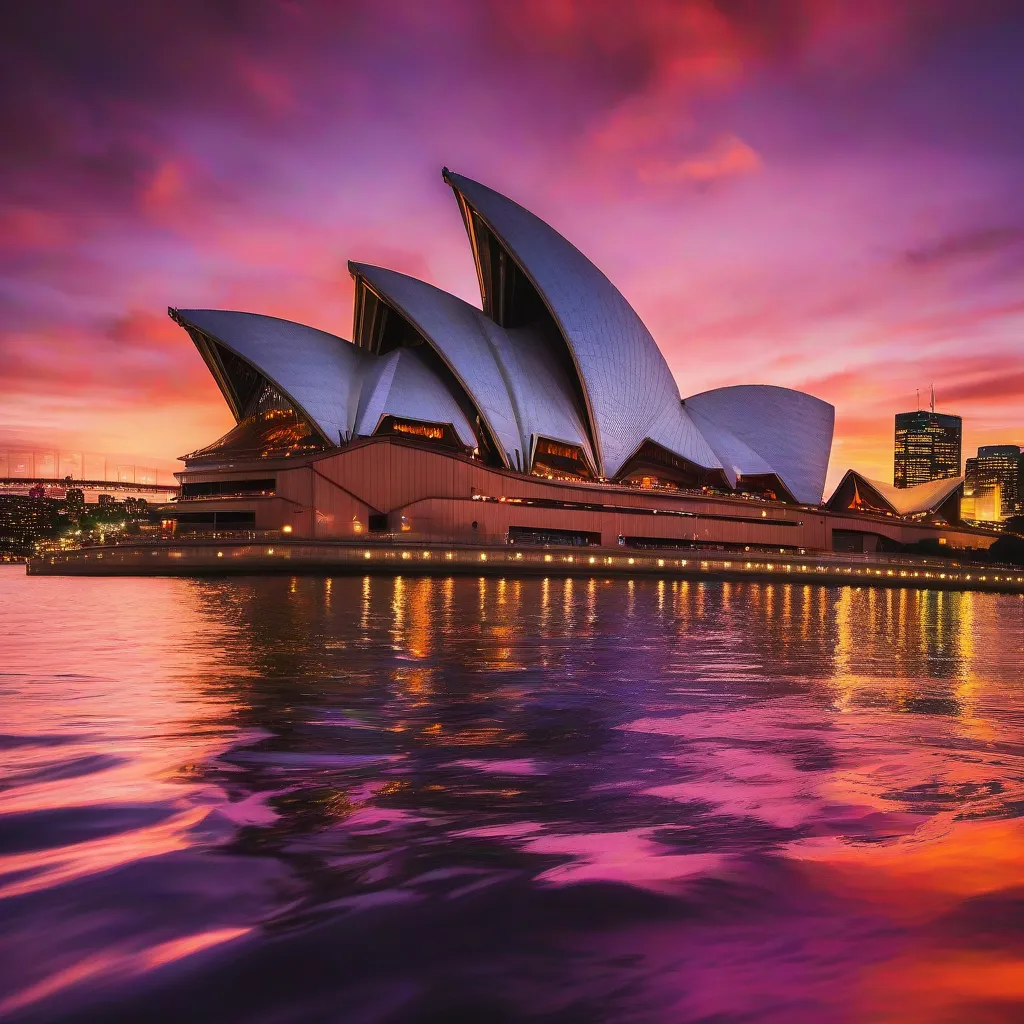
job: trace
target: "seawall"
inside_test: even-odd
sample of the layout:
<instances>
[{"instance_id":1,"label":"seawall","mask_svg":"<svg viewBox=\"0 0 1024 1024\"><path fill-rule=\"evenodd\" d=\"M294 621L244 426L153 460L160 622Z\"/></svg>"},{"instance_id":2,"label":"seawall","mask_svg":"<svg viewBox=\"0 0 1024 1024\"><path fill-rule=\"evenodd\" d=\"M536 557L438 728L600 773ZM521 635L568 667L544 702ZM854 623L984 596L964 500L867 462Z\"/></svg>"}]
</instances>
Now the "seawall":
<instances>
[{"instance_id":1,"label":"seawall","mask_svg":"<svg viewBox=\"0 0 1024 1024\"><path fill-rule=\"evenodd\" d=\"M1024 570L947 560L845 555L832 553L784 554L741 552L532 547L325 543L313 541L241 541L225 539L115 545L51 554L32 559L27 566L28 575L147 576L288 573L367 573L437 575L663 576L702 579L760 579L785 582L1024 593Z\"/></svg>"}]
</instances>

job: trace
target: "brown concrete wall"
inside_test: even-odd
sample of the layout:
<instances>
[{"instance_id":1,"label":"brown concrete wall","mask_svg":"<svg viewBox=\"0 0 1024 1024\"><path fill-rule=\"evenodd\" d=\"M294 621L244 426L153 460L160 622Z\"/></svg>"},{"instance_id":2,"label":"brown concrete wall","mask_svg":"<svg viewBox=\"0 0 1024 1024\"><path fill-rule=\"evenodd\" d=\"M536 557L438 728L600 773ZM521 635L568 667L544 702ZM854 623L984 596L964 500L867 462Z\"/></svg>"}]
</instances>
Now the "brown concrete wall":
<instances>
[{"instance_id":1,"label":"brown concrete wall","mask_svg":"<svg viewBox=\"0 0 1024 1024\"><path fill-rule=\"evenodd\" d=\"M258 529L277 529L289 523L295 537L351 540L368 534L370 515L388 514L392 530L398 530L400 517L406 515L412 538L489 542L503 541L510 525L601 533L603 545L614 546L619 535L674 538L704 542L831 550L833 529L875 534L903 544L941 536L951 548L987 548L996 537L960 529L915 525L882 517L837 514L776 503L600 485L565 483L489 468L472 460L426 449L394 439L380 438L356 443L333 454L276 469L277 498L196 502L194 508L256 508ZM538 508L506 502L474 500L474 496L543 499L621 506L611 511ZM696 518L628 513L630 507L696 513ZM240 478L271 474L270 467L255 465L248 471L240 469L232 473ZM181 474L188 479L216 479L207 472ZM772 519L801 524L794 527L779 526ZM716 519L711 516L726 516L735 521ZM194 506L181 502L181 511Z\"/></svg>"},{"instance_id":2,"label":"brown concrete wall","mask_svg":"<svg viewBox=\"0 0 1024 1024\"><path fill-rule=\"evenodd\" d=\"M413 533L460 539L478 536L480 540L502 541L511 526L542 529L548 528L601 534L603 546L615 546L618 536L655 537L707 543L721 542L791 547L820 547L821 530L815 516L804 516L804 527L794 527L724 522L720 520L612 512L549 509L504 503L481 502L470 499L444 499L431 498L411 503L403 508ZM818 544L810 543L809 537L818 538ZM477 527L474 531L471 525L475 520Z\"/></svg>"},{"instance_id":3,"label":"brown concrete wall","mask_svg":"<svg viewBox=\"0 0 1024 1024\"><path fill-rule=\"evenodd\" d=\"M374 510L369 506L319 472L316 466L309 471L313 478L313 502L316 513L312 536L342 539L354 539L367 534L369 527L369 517Z\"/></svg>"},{"instance_id":4,"label":"brown concrete wall","mask_svg":"<svg viewBox=\"0 0 1024 1024\"><path fill-rule=\"evenodd\" d=\"M927 539L941 539L951 548L964 548L987 549L996 540L998 535L972 531L968 529L946 526L917 525L893 519L857 514L844 515L831 512L828 516L828 550L832 550L831 535L832 530L860 532L884 537L902 544L910 544Z\"/></svg>"},{"instance_id":5,"label":"brown concrete wall","mask_svg":"<svg viewBox=\"0 0 1024 1024\"><path fill-rule=\"evenodd\" d=\"M277 497L257 497L233 499L229 497L221 498L205 498L190 502L180 501L175 503L175 509L182 512L253 511L255 515L254 530L279 530L283 523L290 521L291 504Z\"/></svg>"}]
</instances>

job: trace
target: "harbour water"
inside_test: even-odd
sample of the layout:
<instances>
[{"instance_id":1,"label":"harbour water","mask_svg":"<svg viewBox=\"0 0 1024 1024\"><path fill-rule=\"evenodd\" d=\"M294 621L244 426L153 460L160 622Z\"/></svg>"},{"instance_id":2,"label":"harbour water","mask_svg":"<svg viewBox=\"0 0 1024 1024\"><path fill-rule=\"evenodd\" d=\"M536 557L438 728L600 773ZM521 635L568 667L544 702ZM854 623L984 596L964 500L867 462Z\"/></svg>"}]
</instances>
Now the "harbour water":
<instances>
[{"instance_id":1,"label":"harbour water","mask_svg":"<svg viewBox=\"0 0 1024 1024\"><path fill-rule=\"evenodd\" d=\"M0 566L0 1020L21 1021L753 1021L1021 1021L1024 1011L1024 596L715 581L373 577L93 578L26 577L22 567Z\"/></svg>"}]
</instances>

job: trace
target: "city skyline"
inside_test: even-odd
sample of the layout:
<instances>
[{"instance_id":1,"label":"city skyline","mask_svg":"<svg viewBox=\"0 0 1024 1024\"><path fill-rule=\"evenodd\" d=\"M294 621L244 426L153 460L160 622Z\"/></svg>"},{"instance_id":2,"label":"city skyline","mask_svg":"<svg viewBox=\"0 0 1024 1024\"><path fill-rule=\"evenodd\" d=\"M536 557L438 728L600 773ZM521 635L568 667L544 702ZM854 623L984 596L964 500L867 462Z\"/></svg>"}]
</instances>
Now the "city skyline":
<instances>
[{"instance_id":1,"label":"city skyline","mask_svg":"<svg viewBox=\"0 0 1024 1024\"><path fill-rule=\"evenodd\" d=\"M10 147L2 165L3 303L0 445L99 450L173 470L175 458L229 429L230 418L199 357L163 313L168 304L254 309L350 337L352 287L344 258L390 264L477 303L474 270L433 169L445 159L491 181L545 216L616 282L658 340L683 393L753 380L806 390L837 406L836 436L826 494L851 466L883 479L892 467L892 414L913 407L913 393L935 383L939 410L964 416L964 448L1021 441L1023 305L1016 283L1024 256L1023 135L1014 93L1024 16L1010 4L904 4L784 3L765 14L733 3L648 4L624 19L614 5L524 4L513 20L497 5L393 5L387 18L364 6L254 5L236 18L199 5L187 12L126 11L103 7L57 26L29 10L16 11L3 44L5 71L21 84L3 111Z\"/></svg>"}]
</instances>

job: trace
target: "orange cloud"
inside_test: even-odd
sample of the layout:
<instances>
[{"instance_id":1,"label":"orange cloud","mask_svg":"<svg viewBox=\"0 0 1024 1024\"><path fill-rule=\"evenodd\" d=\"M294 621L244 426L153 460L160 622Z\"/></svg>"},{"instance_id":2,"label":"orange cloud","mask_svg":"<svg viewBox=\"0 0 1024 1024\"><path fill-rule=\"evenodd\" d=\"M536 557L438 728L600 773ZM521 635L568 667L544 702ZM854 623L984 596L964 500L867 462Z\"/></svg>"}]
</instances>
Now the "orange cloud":
<instances>
[{"instance_id":1,"label":"orange cloud","mask_svg":"<svg viewBox=\"0 0 1024 1024\"><path fill-rule=\"evenodd\" d=\"M641 181L652 183L661 183L687 181L705 184L721 179L745 175L759 171L763 165L761 158L753 148L736 136L731 134L719 137L707 150L694 156L675 162L663 160L649 162L640 166L637 173Z\"/></svg>"}]
</instances>

